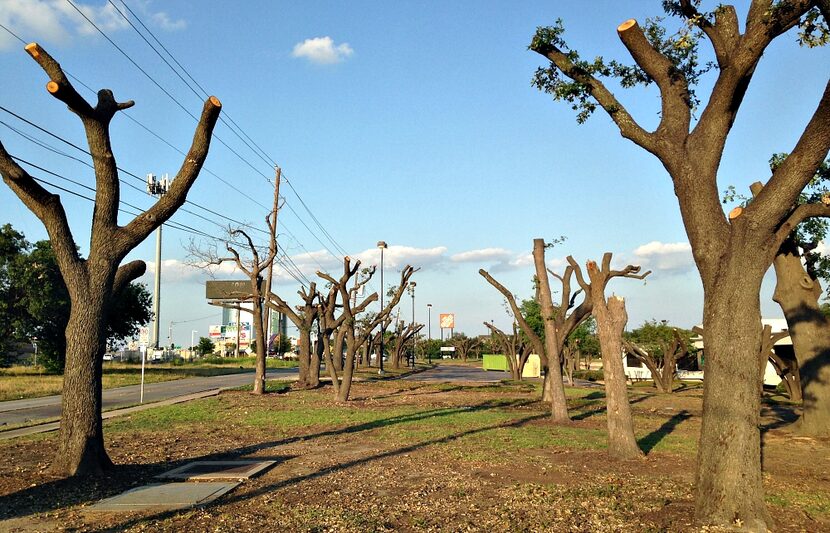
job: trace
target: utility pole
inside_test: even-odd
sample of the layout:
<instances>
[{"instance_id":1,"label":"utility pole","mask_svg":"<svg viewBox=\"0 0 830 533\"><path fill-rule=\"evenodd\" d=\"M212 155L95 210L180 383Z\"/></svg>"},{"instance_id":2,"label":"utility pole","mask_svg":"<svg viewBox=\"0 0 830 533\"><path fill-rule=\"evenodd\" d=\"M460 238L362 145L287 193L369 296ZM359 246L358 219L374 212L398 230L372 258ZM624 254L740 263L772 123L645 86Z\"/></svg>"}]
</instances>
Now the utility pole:
<instances>
[{"instance_id":1,"label":"utility pole","mask_svg":"<svg viewBox=\"0 0 830 533\"><path fill-rule=\"evenodd\" d=\"M161 269L162 224L157 227L156 234L156 244L154 286L154 297L153 310L154 316L151 345L156 351L159 347L160 319L160 291ZM147 190L148 194L160 198L169 191L170 181L166 173L160 182L156 180L156 176L152 174L147 174Z\"/></svg>"}]
</instances>

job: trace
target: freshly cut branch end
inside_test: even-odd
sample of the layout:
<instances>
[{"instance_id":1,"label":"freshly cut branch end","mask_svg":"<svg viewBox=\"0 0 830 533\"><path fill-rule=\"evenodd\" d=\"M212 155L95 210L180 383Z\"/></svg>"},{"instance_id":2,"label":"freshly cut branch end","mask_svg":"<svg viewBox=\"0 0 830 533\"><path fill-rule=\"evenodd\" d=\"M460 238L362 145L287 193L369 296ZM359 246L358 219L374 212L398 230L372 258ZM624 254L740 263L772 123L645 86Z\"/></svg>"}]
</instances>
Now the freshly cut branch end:
<instances>
[{"instance_id":1,"label":"freshly cut branch end","mask_svg":"<svg viewBox=\"0 0 830 533\"><path fill-rule=\"evenodd\" d=\"M618 33L621 33L626 31L637 25L637 21L634 18L626 20L626 21L619 25L617 29Z\"/></svg>"},{"instance_id":2,"label":"freshly cut branch end","mask_svg":"<svg viewBox=\"0 0 830 533\"><path fill-rule=\"evenodd\" d=\"M41 48L39 44L34 42L27 44L24 48L28 54L29 53L31 57L36 58L40 55Z\"/></svg>"},{"instance_id":3,"label":"freshly cut branch end","mask_svg":"<svg viewBox=\"0 0 830 533\"><path fill-rule=\"evenodd\" d=\"M737 219L738 217L742 215L744 209L741 207L736 207L729 212L728 217L730 221L733 220Z\"/></svg>"},{"instance_id":4,"label":"freshly cut branch end","mask_svg":"<svg viewBox=\"0 0 830 533\"><path fill-rule=\"evenodd\" d=\"M222 106L221 102L218 98L214 96L210 96L209 101L212 105L218 108L221 108Z\"/></svg>"},{"instance_id":5,"label":"freshly cut branch end","mask_svg":"<svg viewBox=\"0 0 830 533\"><path fill-rule=\"evenodd\" d=\"M47 91L51 94L55 95L59 92L60 88L60 86L57 82L53 81L49 81L46 85ZM35 57L37 56L32 56Z\"/></svg>"},{"instance_id":6,"label":"freshly cut branch end","mask_svg":"<svg viewBox=\"0 0 830 533\"><path fill-rule=\"evenodd\" d=\"M589 272L594 271L592 272L597 272L599 271L598 266L596 262L592 260L590 260L586 262L586 267Z\"/></svg>"}]
</instances>

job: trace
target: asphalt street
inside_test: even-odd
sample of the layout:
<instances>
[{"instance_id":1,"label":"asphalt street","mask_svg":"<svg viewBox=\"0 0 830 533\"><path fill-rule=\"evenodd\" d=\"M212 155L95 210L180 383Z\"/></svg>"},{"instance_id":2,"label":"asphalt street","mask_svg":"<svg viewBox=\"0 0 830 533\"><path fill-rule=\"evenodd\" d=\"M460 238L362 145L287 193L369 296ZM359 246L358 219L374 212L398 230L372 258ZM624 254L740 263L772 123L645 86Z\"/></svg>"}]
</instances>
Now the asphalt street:
<instances>
[{"instance_id":1,"label":"asphalt street","mask_svg":"<svg viewBox=\"0 0 830 533\"><path fill-rule=\"evenodd\" d=\"M434 368L401 378L410 381L433 382L482 382L491 383L510 378L510 374L503 371L487 371L477 368L466 366L447 364L440 364Z\"/></svg>"},{"instance_id":2,"label":"asphalt street","mask_svg":"<svg viewBox=\"0 0 830 533\"><path fill-rule=\"evenodd\" d=\"M209 390L247 385L253 382L253 371L242 373L205 377L190 378L144 385L144 403L149 403ZM60 416L61 404L61 395L29 399L0 402L0 426L23 423L29 421L56 418ZM103 411L138 404L140 399L140 385L103 390ZM267 379L291 379L297 377L297 369L272 369L268 371Z\"/></svg>"}]
</instances>

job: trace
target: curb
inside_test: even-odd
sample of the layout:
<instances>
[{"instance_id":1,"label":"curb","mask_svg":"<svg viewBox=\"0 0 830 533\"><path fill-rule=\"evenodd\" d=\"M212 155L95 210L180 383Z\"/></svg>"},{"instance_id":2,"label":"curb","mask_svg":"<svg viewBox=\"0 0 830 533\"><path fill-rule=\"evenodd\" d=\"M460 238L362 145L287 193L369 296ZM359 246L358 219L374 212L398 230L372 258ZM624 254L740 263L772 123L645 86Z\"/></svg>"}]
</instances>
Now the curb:
<instances>
[{"instance_id":1,"label":"curb","mask_svg":"<svg viewBox=\"0 0 830 533\"><path fill-rule=\"evenodd\" d=\"M153 408L181 403L192 400L218 395L224 389L218 388L187 395L171 398L157 402L143 404L130 407L112 410L102 413L103 420ZM58 430L60 426L60 422L51 422L49 423L41 424L9 430L0 433L0 440L9 439L27 435L42 433Z\"/></svg>"}]
</instances>

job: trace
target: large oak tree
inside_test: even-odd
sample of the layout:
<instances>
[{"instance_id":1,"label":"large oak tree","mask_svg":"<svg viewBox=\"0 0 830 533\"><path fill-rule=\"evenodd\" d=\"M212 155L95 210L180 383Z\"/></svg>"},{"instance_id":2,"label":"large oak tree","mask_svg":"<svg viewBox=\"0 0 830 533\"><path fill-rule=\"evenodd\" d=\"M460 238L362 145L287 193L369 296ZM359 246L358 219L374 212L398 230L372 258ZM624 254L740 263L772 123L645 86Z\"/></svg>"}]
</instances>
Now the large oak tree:
<instances>
[{"instance_id":1,"label":"large oak tree","mask_svg":"<svg viewBox=\"0 0 830 533\"><path fill-rule=\"evenodd\" d=\"M816 31L823 31L830 16L830 0L754 0L749 7L742 33L735 7L720 4L712 13L700 12L693 0L666 1L662 3L669 13L680 17L712 44L718 73L707 99L700 103L694 122L692 111L699 101L693 87L703 70L697 60L695 33L689 32L674 40L653 23L646 23L646 32L634 19L622 23L616 31L637 66L583 60L564 42L562 25L539 28L529 47L550 61L549 67L538 69L535 84L558 99L569 101L579 110L582 121L597 107L605 111L623 136L657 157L671 177L704 291L704 342L707 350L703 421L698 454L696 484L696 519L703 523L731 524L736 521L753 530L764 530L773 523L764 503L761 471L759 370L757 359L761 348L760 297L761 281L783 243L799 223L810 217L830 215L830 205L796 203L830 149L830 82L826 86L815 111L789 155L776 167L764 188L746 208L727 218L720 206L717 175L725 143L760 60L772 41L801 23L804 41L816 43ZM624 84L655 83L661 93L660 123L654 131L645 130L601 80L602 76L619 76Z\"/></svg>"}]
</instances>

